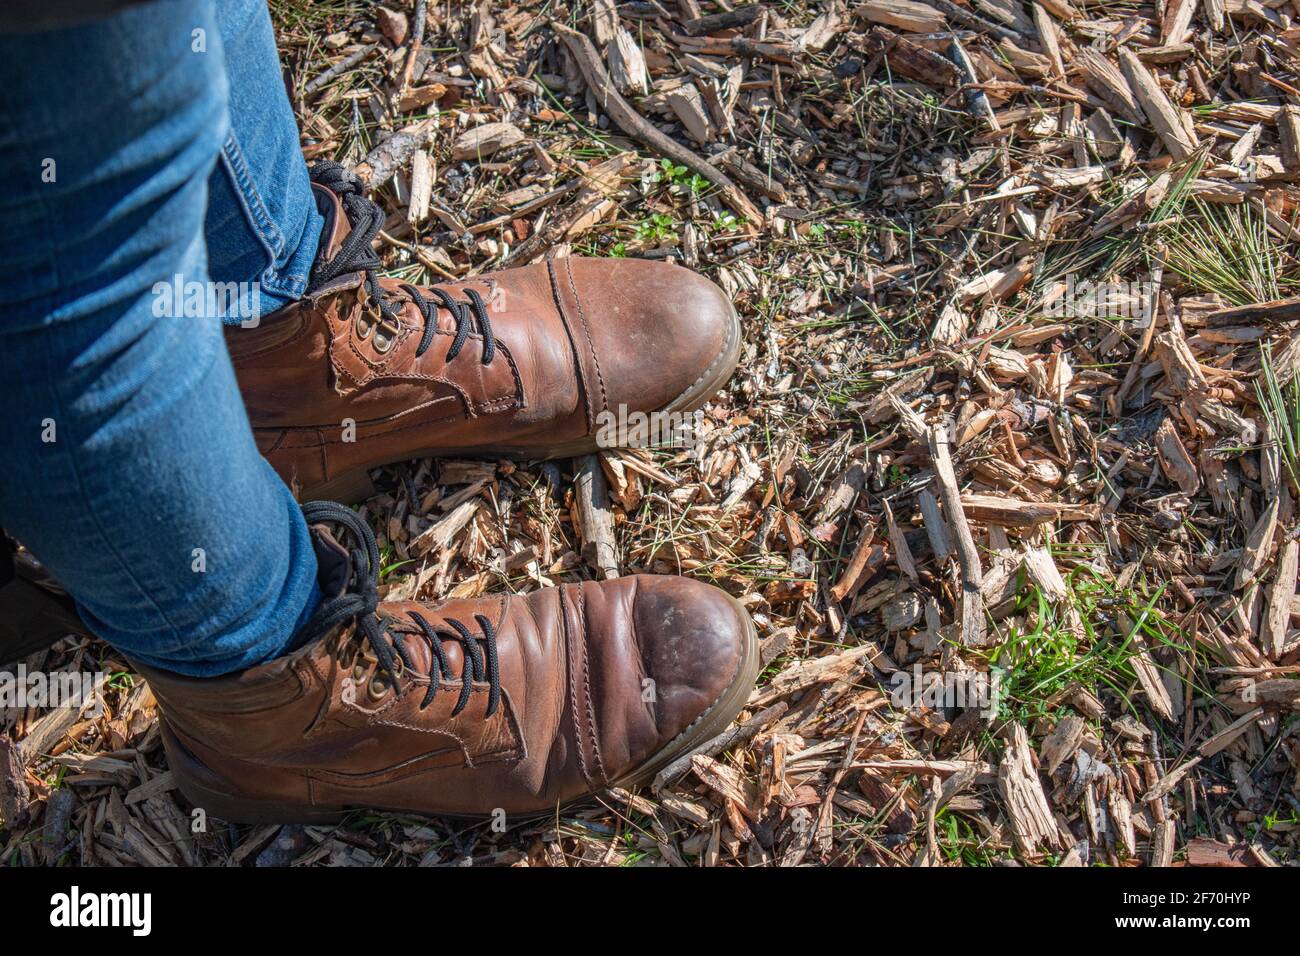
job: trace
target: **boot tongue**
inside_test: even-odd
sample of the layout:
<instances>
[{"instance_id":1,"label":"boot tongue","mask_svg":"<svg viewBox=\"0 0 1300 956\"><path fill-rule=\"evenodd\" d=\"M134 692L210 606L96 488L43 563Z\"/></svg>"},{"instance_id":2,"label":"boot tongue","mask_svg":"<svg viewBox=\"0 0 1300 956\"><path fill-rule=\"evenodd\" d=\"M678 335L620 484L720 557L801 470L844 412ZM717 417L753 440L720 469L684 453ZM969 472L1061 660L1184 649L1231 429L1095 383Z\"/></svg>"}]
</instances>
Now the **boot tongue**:
<instances>
[{"instance_id":1,"label":"boot tongue","mask_svg":"<svg viewBox=\"0 0 1300 956\"><path fill-rule=\"evenodd\" d=\"M318 584L324 597L328 599L337 597L344 593L352 578L352 559L348 550L336 540L325 524L316 524L309 527L318 565Z\"/></svg>"},{"instance_id":2,"label":"boot tongue","mask_svg":"<svg viewBox=\"0 0 1300 956\"><path fill-rule=\"evenodd\" d=\"M328 262L334 258L352 228L339 196L326 186L313 182L311 186L315 197L318 209L325 219L317 255L318 262Z\"/></svg>"}]
</instances>

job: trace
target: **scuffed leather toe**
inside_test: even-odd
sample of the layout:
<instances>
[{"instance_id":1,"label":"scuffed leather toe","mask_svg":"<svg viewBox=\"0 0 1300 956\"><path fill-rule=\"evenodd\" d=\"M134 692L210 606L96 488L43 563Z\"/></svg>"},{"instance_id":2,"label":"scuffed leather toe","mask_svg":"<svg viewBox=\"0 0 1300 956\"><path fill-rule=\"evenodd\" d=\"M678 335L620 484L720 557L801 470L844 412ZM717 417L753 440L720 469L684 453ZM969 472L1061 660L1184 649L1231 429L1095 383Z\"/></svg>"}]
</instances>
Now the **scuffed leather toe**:
<instances>
[{"instance_id":1,"label":"scuffed leather toe","mask_svg":"<svg viewBox=\"0 0 1300 956\"><path fill-rule=\"evenodd\" d=\"M651 576L640 578L633 608L633 628L645 675L653 684L653 713L661 741L666 742L681 734L706 712L737 679L748 635L742 613L724 591L685 577Z\"/></svg>"},{"instance_id":2,"label":"scuffed leather toe","mask_svg":"<svg viewBox=\"0 0 1300 956\"><path fill-rule=\"evenodd\" d=\"M598 356L607 407L616 414L620 404L630 411L655 411L669 408L697 407L725 381L735 364L740 325L733 305L726 293L710 280L686 268L665 262L631 259L573 259L572 270L583 309L596 318L591 324L594 350Z\"/></svg>"},{"instance_id":3,"label":"scuffed leather toe","mask_svg":"<svg viewBox=\"0 0 1300 956\"><path fill-rule=\"evenodd\" d=\"M569 698L580 703L575 709L576 739L605 782L626 782L650 766L671 758L698 735L721 721L716 734L738 713L751 688L757 655L753 647L752 628L740 607L724 593L708 585L681 577L637 575L611 581L584 583L570 605L570 631L584 624L588 639L576 658L571 655L569 673L575 675ZM585 700L590 700L590 719L585 718Z\"/></svg>"}]
</instances>

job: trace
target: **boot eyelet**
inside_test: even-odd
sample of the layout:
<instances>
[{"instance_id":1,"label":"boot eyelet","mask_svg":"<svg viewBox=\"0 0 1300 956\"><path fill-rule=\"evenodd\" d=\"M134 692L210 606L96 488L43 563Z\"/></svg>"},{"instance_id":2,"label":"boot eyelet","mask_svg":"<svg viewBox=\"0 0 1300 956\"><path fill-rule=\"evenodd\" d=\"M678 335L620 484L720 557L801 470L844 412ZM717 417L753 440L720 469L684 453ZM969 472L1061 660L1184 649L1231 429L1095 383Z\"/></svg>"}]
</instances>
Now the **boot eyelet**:
<instances>
[{"instance_id":1,"label":"boot eyelet","mask_svg":"<svg viewBox=\"0 0 1300 956\"><path fill-rule=\"evenodd\" d=\"M352 676L354 682L359 683L363 681L366 675L367 671L366 667L362 663L357 663L353 669Z\"/></svg>"},{"instance_id":2,"label":"boot eyelet","mask_svg":"<svg viewBox=\"0 0 1300 956\"><path fill-rule=\"evenodd\" d=\"M383 327L376 327L373 342L373 346L376 352L380 354L385 354L389 352L396 340L396 334Z\"/></svg>"},{"instance_id":3,"label":"boot eyelet","mask_svg":"<svg viewBox=\"0 0 1300 956\"><path fill-rule=\"evenodd\" d=\"M389 684L381 677L375 677L368 685L368 692L371 698L377 700L381 698L386 692Z\"/></svg>"},{"instance_id":4,"label":"boot eyelet","mask_svg":"<svg viewBox=\"0 0 1300 956\"><path fill-rule=\"evenodd\" d=\"M375 326L367 321L369 315L364 311L357 316L354 326L355 333L360 340L364 340L368 337Z\"/></svg>"}]
</instances>

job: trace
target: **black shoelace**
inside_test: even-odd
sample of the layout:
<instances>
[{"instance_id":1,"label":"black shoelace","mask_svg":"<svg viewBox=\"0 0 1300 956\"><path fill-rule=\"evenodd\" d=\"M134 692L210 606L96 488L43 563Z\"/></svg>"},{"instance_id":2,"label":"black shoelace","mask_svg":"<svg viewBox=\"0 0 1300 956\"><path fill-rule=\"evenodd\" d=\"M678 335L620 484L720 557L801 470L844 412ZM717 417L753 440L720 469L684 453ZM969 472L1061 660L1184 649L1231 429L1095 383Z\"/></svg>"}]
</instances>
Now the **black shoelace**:
<instances>
[{"instance_id":1,"label":"black shoelace","mask_svg":"<svg viewBox=\"0 0 1300 956\"><path fill-rule=\"evenodd\" d=\"M313 501L301 506L308 524L327 523L342 526L361 545L350 550L352 578L341 594L324 600L306 626L299 642L303 644L322 637L345 621L354 621L399 695L403 689L396 663L400 660L407 670L416 669L404 641L389 631L393 618L379 615L378 576L380 561L374 533L353 510L332 501ZM441 640L445 637L462 644L464 661L459 680L462 688L452 716L459 714L469 702L473 683L486 681L490 687L486 716L492 716L498 708L501 692L495 630L487 616L474 615L483 637L475 637L461 621L446 618L446 627L435 626L418 613L409 614L429 644L432 662L428 689L419 707L425 710L434 700L441 680L456 681Z\"/></svg>"},{"instance_id":2,"label":"black shoelace","mask_svg":"<svg viewBox=\"0 0 1300 956\"><path fill-rule=\"evenodd\" d=\"M382 320L394 335L399 327L398 312L385 296L377 275L381 264L372 244L386 219L378 205L364 196L354 176L341 164L331 161L318 161L311 169L311 179L338 195L351 224L351 231L334 257L327 261L319 258L313 266L309 291L313 291L328 282L344 274L363 272L365 290L378 309ZM415 353L422 356L432 343L436 329L436 316L438 305L446 309L456 322L456 335L445 357L448 362L458 355L472 331L475 319L483 341L482 365L490 364L495 354L495 340L485 301L475 289L464 289L468 302L458 302L445 290L434 288L429 290L437 301L433 302L414 286L405 283L400 287L417 307L425 321L423 333Z\"/></svg>"}]
</instances>

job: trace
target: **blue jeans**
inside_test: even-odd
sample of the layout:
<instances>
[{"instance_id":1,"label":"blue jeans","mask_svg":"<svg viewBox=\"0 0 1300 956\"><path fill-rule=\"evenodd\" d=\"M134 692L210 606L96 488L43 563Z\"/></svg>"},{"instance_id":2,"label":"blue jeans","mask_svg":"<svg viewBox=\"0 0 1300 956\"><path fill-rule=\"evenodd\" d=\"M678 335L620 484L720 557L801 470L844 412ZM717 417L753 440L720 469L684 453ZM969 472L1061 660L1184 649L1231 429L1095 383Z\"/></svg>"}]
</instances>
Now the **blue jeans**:
<instances>
[{"instance_id":1,"label":"blue jeans","mask_svg":"<svg viewBox=\"0 0 1300 956\"><path fill-rule=\"evenodd\" d=\"M304 521L292 494L257 451L224 342L223 321L249 321L303 294L323 222L314 202L264 0L159 0L84 26L0 37L0 359L0 449L0 524L44 562L77 601L84 620L103 640L145 664L192 676L216 676L280 655L318 604L315 558ZM221 296L198 296L192 309L172 289L213 288L212 283L246 283L255 293L230 304Z\"/></svg>"}]
</instances>

